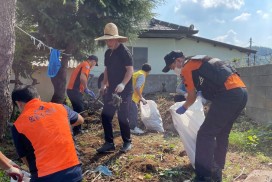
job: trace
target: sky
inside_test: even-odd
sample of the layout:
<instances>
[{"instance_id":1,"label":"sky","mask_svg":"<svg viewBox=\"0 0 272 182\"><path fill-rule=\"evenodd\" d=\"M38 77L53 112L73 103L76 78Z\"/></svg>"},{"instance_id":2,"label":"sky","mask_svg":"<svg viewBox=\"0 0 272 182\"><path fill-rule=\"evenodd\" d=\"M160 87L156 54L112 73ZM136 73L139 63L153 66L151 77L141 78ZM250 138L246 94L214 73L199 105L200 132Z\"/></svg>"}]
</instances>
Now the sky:
<instances>
[{"instance_id":1,"label":"sky","mask_svg":"<svg viewBox=\"0 0 272 182\"><path fill-rule=\"evenodd\" d=\"M193 24L195 29L200 31L195 35L197 36L218 41L243 47L250 47L250 38L252 38L252 46L259 46L272 48L272 0L165 0L165 2L158 5L153 11L156 15L156 19L188 27Z\"/></svg>"}]
</instances>

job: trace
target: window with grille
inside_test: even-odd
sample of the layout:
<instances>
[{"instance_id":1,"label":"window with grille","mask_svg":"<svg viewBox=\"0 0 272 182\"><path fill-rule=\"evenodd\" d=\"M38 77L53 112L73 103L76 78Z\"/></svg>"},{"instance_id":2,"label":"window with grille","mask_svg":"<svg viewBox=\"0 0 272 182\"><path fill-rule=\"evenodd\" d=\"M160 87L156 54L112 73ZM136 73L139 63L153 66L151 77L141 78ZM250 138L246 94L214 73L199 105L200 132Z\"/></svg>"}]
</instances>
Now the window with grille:
<instances>
[{"instance_id":1,"label":"window with grille","mask_svg":"<svg viewBox=\"0 0 272 182\"><path fill-rule=\"evenodd\" d=\"M146 47L132 47L130 46L128 47L132 54L133 59L134 63L133 62L134 69L135 71L141 69L141 68L143 64L148 62L148 48Z\"/></svg>"}]
</instances>

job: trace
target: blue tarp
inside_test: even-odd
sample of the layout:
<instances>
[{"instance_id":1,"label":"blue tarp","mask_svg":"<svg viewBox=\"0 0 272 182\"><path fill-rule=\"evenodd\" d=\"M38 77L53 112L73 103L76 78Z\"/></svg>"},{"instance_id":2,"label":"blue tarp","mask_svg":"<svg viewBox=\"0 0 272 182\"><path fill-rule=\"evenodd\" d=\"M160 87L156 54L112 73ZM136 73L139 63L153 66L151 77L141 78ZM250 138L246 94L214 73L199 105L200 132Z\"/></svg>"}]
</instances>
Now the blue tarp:
<instances>
[{"instance_id":1,"label":"blue tarp","mask_svg":"<svg viewBox=\"0 0 272 182\"><path fill-rule=\"evenodd\" d=\"M50 77L55 77L57 74L61 66L61 63L59 59L60 53L60 51L56 49L51 49L51 51L49 61L48 70L47 75Z\"/></svg>"}]
</instances>

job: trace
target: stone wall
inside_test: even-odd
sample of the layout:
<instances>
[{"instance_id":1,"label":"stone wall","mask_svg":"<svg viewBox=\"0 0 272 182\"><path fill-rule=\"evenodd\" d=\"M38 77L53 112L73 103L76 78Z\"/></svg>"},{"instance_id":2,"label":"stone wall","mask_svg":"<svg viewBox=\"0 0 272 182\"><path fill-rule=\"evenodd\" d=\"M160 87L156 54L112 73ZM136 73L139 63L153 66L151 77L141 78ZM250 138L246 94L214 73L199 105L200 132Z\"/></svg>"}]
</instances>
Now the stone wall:
<instances>
[{"instance_id":1,"label":"stone wall","mask_svg":"<svg viewBox=\"0 0 272 182\"><path fill-rule=\"evenodd\" d=\"M246 115L247 115L254 120L258 122L265 123L272 123L272 65L260 65L262 66L247 67L239 68L237 69L246 85L248 90L248 102L246 108Z\"/></svg>"},{"instance_id":2,"label":"stone wall","mask_svg":"<svg viewBox=\"0 0 272 182\"><path fill-rule=\"evenodd\" d=\"M144 94L158 92L165 90L165 92L175 92L177 83L177 76L172 74L173 75L167 74L152 74L147 77L144 90L143 92ZM98 78L96 76L89 81L88 86L93 89L95 93L98 93L98 89L97 82Z\"/></svg>"}]
</instances>

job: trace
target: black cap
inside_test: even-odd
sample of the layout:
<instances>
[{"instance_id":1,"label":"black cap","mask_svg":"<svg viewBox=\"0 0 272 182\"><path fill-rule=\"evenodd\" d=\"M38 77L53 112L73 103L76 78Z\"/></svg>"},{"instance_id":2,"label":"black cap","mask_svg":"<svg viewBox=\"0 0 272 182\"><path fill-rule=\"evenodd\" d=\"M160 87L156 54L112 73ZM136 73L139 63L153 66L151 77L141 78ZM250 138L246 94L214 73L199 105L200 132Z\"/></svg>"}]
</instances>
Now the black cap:
<instances>
[{"instance_id":1,"label":"black cap","mask_svg":"<svg viewBox=\"0 0 272 182\"><path fill-rule=\"evenodd\" d=\"M92 60L96 61L96 66L98 66L98 57L94 55L90 55L88 58L88 60Z\"/></svg>"},{"instance_id":2,"label":"black cap","mask_svg":"<svg viewBox=\"0 0 272 182\"><path fill-rule=\"evenodd\" d=\"M165 73L169 71L170 70L169 66L173 63L174 63L175 60L180 57L183 57L183 53L180 51L171 51L171 52L167 54L164 58L166 65L163 69L162 72L166 72Z\"/></svg>"}]
</instances>

